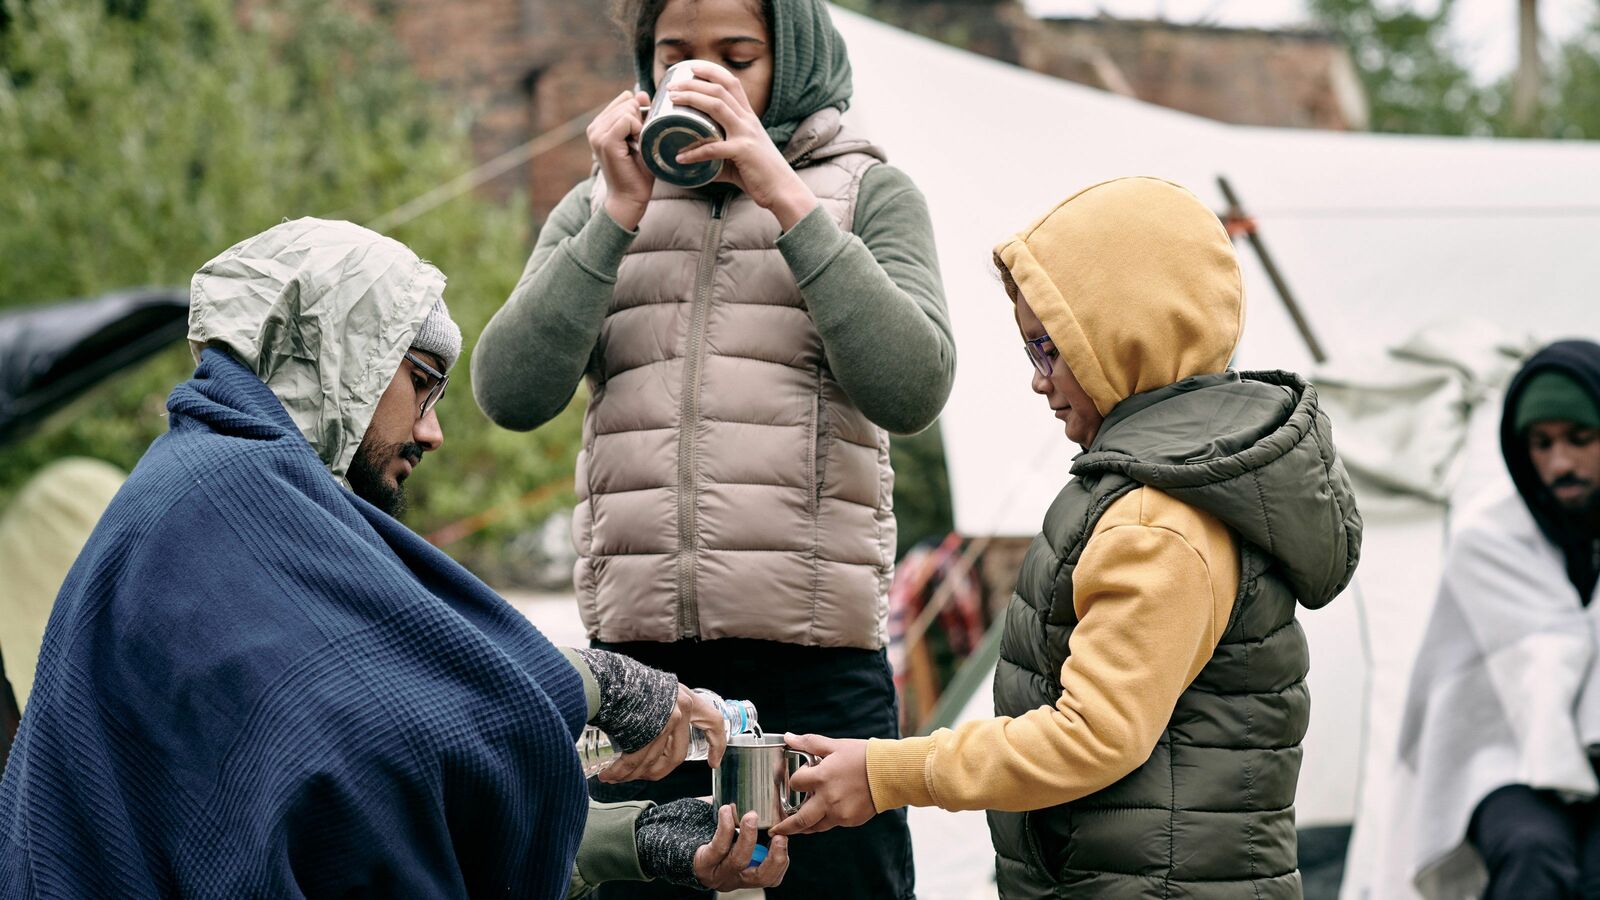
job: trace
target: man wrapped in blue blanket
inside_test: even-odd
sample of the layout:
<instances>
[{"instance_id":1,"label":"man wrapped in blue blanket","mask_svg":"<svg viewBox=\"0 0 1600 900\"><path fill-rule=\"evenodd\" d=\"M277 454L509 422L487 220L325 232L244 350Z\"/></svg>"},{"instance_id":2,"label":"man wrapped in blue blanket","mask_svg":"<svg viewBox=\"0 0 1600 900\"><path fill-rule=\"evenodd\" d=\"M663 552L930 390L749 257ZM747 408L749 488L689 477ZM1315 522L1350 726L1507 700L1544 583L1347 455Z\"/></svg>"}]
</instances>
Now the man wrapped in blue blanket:
<instances>
[{"instance_id":1,"label":"man wrapped in blue blanket","mask_svg":"<svg viewBox=\"0 0 1600 900\"><path fill-rule=\"evenodd\" d=\"M189 337L200 366L167 400L170 430L153 444L101 519L63 586L47 628L31 698L0 787L0 897L559 897L581 895L601 880L660 878L724 890L777 884L788 862L778 840L763 866L747 869L756 835L699 801L590 807L573 742L586 721L602 726L628 752L607 776L659 778L686 757L691 722L720 736L718 712L666 674L600 651L561 651L482 582L398 522L406 478L444 440L435 407L462 340L443 303L444 277L399 243L348 223L300 219L241 242L203 267L193 279Z\"/></svg>"}]
</instances>

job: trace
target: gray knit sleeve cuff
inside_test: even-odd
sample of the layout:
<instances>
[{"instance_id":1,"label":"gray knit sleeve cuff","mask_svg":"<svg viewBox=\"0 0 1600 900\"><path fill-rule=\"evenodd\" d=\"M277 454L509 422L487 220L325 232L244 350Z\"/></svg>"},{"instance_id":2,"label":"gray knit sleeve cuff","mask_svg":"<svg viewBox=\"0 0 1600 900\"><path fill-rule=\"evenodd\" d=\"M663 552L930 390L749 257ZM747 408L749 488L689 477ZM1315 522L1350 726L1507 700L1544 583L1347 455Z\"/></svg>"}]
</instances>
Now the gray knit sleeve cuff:
<instances>
[{"instance_id":1,"label":"gray knit sleeve cuff","mask_svg":"<svg viewBox=\"0 0 1600 900\"><path fill-rule=\"evenodd\" d=\"M694 874L693 866L696 851L714 838L716 830L716 816L712 805L696 799L684 799L654 807L641 813L637 821L635 836L640 868L647 876L687 887L704 888Z\"/></svg>"},{"instance_id":2,"label":"gray knit sleeve cuff","mask_svg":"<svg viewBox=\"0 0 1600 900\"><path fill-rule=\"evenodd\" d=\"M654 669L623 655L595 649L580 649L579 653L592 671L599 686L600 705L592 720L622 752L633 752L654 740L664 729L676 704L678 681L673 674Z\"/></svg>"}]
</instances>

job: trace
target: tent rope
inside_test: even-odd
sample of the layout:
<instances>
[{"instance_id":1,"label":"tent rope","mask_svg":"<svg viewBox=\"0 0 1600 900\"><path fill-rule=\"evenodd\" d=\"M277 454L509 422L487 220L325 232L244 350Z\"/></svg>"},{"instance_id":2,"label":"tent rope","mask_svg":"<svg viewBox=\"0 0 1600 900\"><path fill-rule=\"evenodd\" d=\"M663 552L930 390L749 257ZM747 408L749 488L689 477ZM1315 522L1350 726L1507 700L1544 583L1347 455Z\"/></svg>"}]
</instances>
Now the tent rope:
<instances>
[{"instance_id":1,"label":"tent rope","mask_svg":"<svg viewBox=\"0 0 1600 900\"><path fill-rule=\"evenodd\" d=\"M382 233L420 217L449 201L571 140L586 130L588 124L605 106L601 105L588 110L545 132L373 219L369 225L372 230Z\"/></svg>"}]
</instances>

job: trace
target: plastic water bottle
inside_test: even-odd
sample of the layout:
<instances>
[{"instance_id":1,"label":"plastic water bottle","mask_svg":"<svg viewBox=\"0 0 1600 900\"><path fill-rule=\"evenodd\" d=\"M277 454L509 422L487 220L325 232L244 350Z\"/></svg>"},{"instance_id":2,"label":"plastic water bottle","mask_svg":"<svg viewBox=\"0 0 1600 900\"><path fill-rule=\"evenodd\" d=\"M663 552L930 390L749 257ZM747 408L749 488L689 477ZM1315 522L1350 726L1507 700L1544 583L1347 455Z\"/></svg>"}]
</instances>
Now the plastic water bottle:
<instances>
[{"instance_id":1,"label":"plastic water bottle","mask_svg":"<svg viewBox=\"0 0 1600 900\"><path fill-rule=\"evenodd\" d=\"M724 700L714 692L696 688L693 692L710 700L722 714L725 737L730 738L742 734L762 735L754 705L750 701ZM591 725L586 726L576 745L585 777L594 776L623 754L602 730ZM708 757L710 743L705 732L693 725L690 730L690 745L686 756L686 760L702 760Z\"/></svg>"},{"instance_id":2,"label":"plastic water bottle","mask_svg":"<svg viewBox=\"0 0 1600 900\"><path fill-rule=\"evenodd\" d=\"M693 691L712 702L722 714L725 738L730 739L737 735L748 734L763 736L758 722L756 708L750 701L736 700L724 700L712 691L701 688ZM705 760L708 756L710 743L705 732L691 725L690 734L690 744L686 760Z\"/></svg>"},{"instance_id":3,"label":"plastic water bottle","mask_svg":"<svg viewBox=\"0 0 1600 900\"><path fill-rule=\"evenodd\" d=\"M586 725L581 734L576 746L585 779L593 776L614 761L620 754L603 731L592 725Z\"/></svg>"}]
</instances>

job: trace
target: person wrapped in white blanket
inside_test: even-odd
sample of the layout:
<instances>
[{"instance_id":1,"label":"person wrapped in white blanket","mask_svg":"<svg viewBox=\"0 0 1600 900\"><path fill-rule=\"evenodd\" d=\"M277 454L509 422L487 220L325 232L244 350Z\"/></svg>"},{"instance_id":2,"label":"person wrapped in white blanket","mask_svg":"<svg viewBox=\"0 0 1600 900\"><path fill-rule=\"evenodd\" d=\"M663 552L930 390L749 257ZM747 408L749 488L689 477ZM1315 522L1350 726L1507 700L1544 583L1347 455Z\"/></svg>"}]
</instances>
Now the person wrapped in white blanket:
<instances>
[{"instance_id":1,"label":"person wrapped in white blanket","mask_svg":"<svg viewBox=\"0 0 1600 900\"><path fill-rule=\"evenodd\" d=\"M1516 490L1459 526L1446 555L1438 599L1413 672L1401 733L1400 756L1412 784L1410 873L1422 895L1432 898L1533 898L1600 897L1600 807L1594 757L1600 750L1600 604L1592 604L1600 562L1600 344L1561 340L1532 356L1508 386L1500 432L1502 450Z\"/></svg>"}]
</instances>

